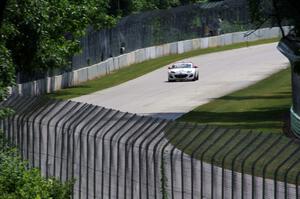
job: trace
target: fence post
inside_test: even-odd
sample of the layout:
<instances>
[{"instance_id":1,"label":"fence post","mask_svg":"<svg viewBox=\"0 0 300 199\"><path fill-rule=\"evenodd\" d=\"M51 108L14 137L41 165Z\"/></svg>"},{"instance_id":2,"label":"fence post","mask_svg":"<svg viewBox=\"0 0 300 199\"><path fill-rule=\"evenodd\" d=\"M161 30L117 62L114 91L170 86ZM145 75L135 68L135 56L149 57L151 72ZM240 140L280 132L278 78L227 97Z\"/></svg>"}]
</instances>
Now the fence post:
<instances>
[{"instance_id":1,"label":"fence post","mask_svg":"<svg viewBox=\"0 0 300 199\"><path fill-rule=\"evenodd\" d=\"M284 180L285 192L285 199L289 198L288 197L288 184L287 186L288 182L288 175L291 170L300 162L300 159L299 159L293 163L287 170L285 174ZM297 187L296 188L297 190Z\"/></svg>"},{"instance_id":2,"label":"fence post","mask_svg":"<svg viewBox=\"0 0 300 199\"><path fill-rule=\"evenodd\" d=\"M179 139L176 143L172 143L173 146L170 152L170 165L171 169L170 167L171 175L171 189L172 199L174 199L174 188L173 173L174 175L173 168L173 162L172 164L174 150L175 150L177 145L184 140L185 137L189 135L191 133L192 133L196 126L195 124L192 129L187 131L187 132L182 135L182 137L183 139ZM181 173L181 179L183 179L183 173ZM183 182L182 180L182 182L181 185Z\"/></svg>"},{"instance_id":3,"label":"fence post","mask_svg":"<svg viewBox=\"0 0 300 199\"><path fill-rule=\"evenodd\" d=\"M252 198L254 198L256 186L255 185L255 179L254 181L255 175L255 170L257 162L266 154L275 146L277 146L277 145L281 139L282 137L282 135L280 136L271 144L270 145L261 155L256 158L258 159L255 159L253 164L252 165L251 171L252 179Z\"/></svg>"},{"instance_id":4,"label":"fence post","mask_svg":"<svg viewBox=\"0 0 300 199\"><path fill-rule=\"evenodd\" d=\"M248 153L246 158L242 161L241 170L242 170L241 175L242 173L241 178L241 196L242 196L241 198L243 199L244 197L244 170L245 164L248 158L251 157L252 154L262 146L262 144L266 142L271 136L271 134L270 134L260 142L257 145L259 146L255 148L251 151L247 151L247 153Z\"/></svg>"},{"instance_id":5,"label":"fence post","mask_svg":"<svg viewBox=\"0 0 300 199\"><path fill-rule=\"evenodd\" d=\"M47 127L47 138L46 155L46 167L50 166L49 165L49 147L50 131L50 125L53 119L55 119L59 114L59 113L67 107L68 107L71 102L72 101L68 101L68 102L64 104L64 105L60 110L59 108L55 114L53 114L53 116L48 120ZM49 170L47 167L46 172L46 178L50 177L49 176ZM60 101L61 103L63 102L61 101ZM54 142L56 142L55 139Z\"/></svg>"},{"instance_id":6,"label":"fence post","mask_svg":"<svg viewBox=\"0 0 300 199\"><path fill-rule=\"evenodd\" d=\"M149 187L148 169L149 171L148 166L148 152L150 145L153 142L154 138L155 140L160 133L161 135L161 131L158 131L158 132L155 137L154 135L153 138L147 143L146 148L146 155L147 153L146 158L146 176L147 182L146 180L147 194L147 199L149 199L149 192L148 185ZM165 123L166 123L167 120L164 120L160 122ZM152 156L154 154L153 152ZM155 171L155 166L154 169ZM154 150L153 151L154 153Z\"/></svg>"},{"instance_id":7,"label":"fence post","mask_svg":"<svg viewBox=\"0 0 300 199\"><path fill-rule=\"evenodd\" d=\"M219 134L215 140L202 152L200 160L201 160L200 165L201 163L201 168L200 173L201 171L201 198L203 198L203 184L205 183L202 183L203 181L203 165L204 157L207 151L225 135L228 130L227 128L224 132L220 133L217 134ZM212 195L211 197L213 197Z\"/></svg>"},{"instance_id":8,"label":"fence post","mask_svg":"<svg viewBox=\"0 0 300 199\"><path fill-rule=\"evenodd\" d=\"M300 170L297 174L296 179L296 198L299 198L299 192L298 188L299 184L300 172Z\"/></svg>"},{"instance_id":9,"label":"fence post","mask_svg":"<svg viewBox=\"0 0 300 199\"><path fill-rule=\"evenodd\" d=\"M211 198L213 199L214 195L213 196L214 188L214 164L215 158L217 155L218 154L223 150L224 150L224 147L228 145L232 140L232 138L234 138L240 131L241 130L236 130L233 134L219 149L219 150L216 151L213 155L210 162L211 162Z\"/></svg>"},{"instance_id":10,"label":"fence post","mask_svg":"<svg viewBox=\"0 0 300 199\"><path fill-rule=\"evenodd\" d=\"M113 151L112 145L112 141L115 136L130 122L136 117L136 114L135 114L131 116L129 116L131 117L127 119L126 122L123 123L115 132L110 138L110 142L109 157L109 184L108 182L109 186L109 190L108 195L109 193L109 198L111 198L111 171L112 163L111 165L112 157L112 149Z\"/></svg>"},{"instance_id":11,"label":"fence post","mask_svg":"<svg viewBox=\"0 0 300 199\"><path fill-rule=\"evenodd\" d=\"M206 132L205 131L208 127L208 125L207 125L202 128L204 129L201 129L191 141L185 145L181 151L181 167L182 179L181 177L182 185L182 194L181 192L182 198L184 198L184 186L183 171L183 155L185 150L195 141L200 137L201 134L202 136L202 132ZM198 127L197 123L196 125L195 123L195 128Z\"/></svg>"},{"instance_id":12,"label":"fence post","mask_svg":"<svg viewBox=\"0 0 300 199\"><path fill-rule=\"evenodd\" d=\"M154 138L158 136L160 133L161 135L162 130L166 129L165 128L166 123L162 122L160 123L158 123L160 124L156 126L154 130L153 129L151 135L152 133L157 131L157 132L154 136ZM132 144L132 166L131 177L133 180L133 171L134 169L133 164L134 166L133 161L133 149L135 145L135 142L139 139L141 135L140 136L136 138ZM154 185L155 197L156 199L156 170L154 169ZM156 143L153 151L155 152L152 154L155 154L156 146L156 144L158 144L162 139L163 141L164 136L159 140L160 141ZM133 196L133 187L131 184L131 199ZM153 161L154 167L155 168L156 161L153 159ZM153 155L153 158L155 157Z\"/></svg>"},{"instance_id":13,"label":"fence post","mask_svg":"<svg viewBox=\"0 0 300 199\"><path fill-rule=\"evenodd\" d=\"M54 164L53 169L53 175L56 176L57 176L56 173L56 160L57 156L56 158L57 146L57 137L58 131L57 133L58 126L61 121L63 121L63 117L64 118L71 112L79 106L79 103L74 103L69 110L70 111L68 111L59 118L56 122L54 130L54 157L53 166ZM62 141L60 142L63 142L63 138ZM62 128L63 130L63 127Z\"/></svg>"},{"instance_id":14,"label":"fence post","mask_svg":"<svg viewBox=\"0 0 300 199\"><path fill-rule=\"evenodd\" d=\"M141 129L137 128L132 131L133 128L136 127L139 122L143 121L145 117L146 116L142 116L129 128L121 134L117 141L117 175L115 176L119 176L119 171L120 171L119 166L120 158L120 143L123 137L129 133L132 135L134 135ZM117 190L116 191L116 195L118 199L119 197L119 177L117 179L116 186ZM143 122L143 123L139 126L143 128L144 125L148 123L151 119L152 118L147 118L147 120ZM125 171L124 174L126 175ZM126 167L125 165L124 167ZM125 152L126 154L126 151Z\"/></svg>"},{"instance_id":15,"label":"fence post","mask_svg":"<svg viewBox=\"0 0 300 199\"><path fill-rule=\"evenodd\" d=\"M16 115L18 114L13 114L13 115L8 117L8 120L10 120L12 124L12 128L11 133L12 131L12 137L11 135L12 139L11 144L14 146L18 145L17 144L17 139L18 139L17 135L15 139L15 125L14 123L16 119ZM26 103L26 99L23 101L24 100L15 100L11 102L17 101L16 102L15 104L11 104L9 105L14 108L12 109L17 112L22 111L23 107L25 110L26 106L24 106L24 101L25 101Z\"/></svg>"},{"instance_id":16,"label":"fence post","mask_svg":"<svg viewBox=\"0 0 300 199\"><path fill-rule=\"evenodd\" d=\"M202 145L206 143L214 134L218 129L219 131L219 128L217 128L213 129L213 130L209 132L208 136L200 143L195 148L192 152L191 155L191 193L192 199L194 198L194 160L196 153L200 150ZM202 183L202 182L203 181L199 182ZM201 194L202 196L202 193Z\"/></svg>"},{"instance_id":17,"label":"fence post","mask_svg":"<svg viewBox=\"0 0 300 199\"><path fill-rule=\"evenodd\" d=\"M276 168L274 176L274 195L275 197L273 198L277 199L277 181L278 173L281 167L288 161L298 152L299 152L300 148L300 146L298 146L293 152L293 153L288 156L283 162L282 160L282 163Z\"/></svg>"},{"instance_id":18,"label":"fence post","mask_svg":"<svg viewBox=\"0 0 300 199\"><path fill-rule=\"evenodd\" d=\"M256 141L262 133L261 132L253 138L238 154L233 158L231 166L232 182L232 199L234 199L234 190L235 186L233 185L235 185L234 180L235 182L234 178L235 170L234 172L234 167L236 160L240 155L241 154L245 151L246 151L248 147ZM252 131L249 132L252 133Z\"/></svg>"},{"instance_id":19,"label":"fence post","mask_svg":"<svg viewBox=\"0 0 300 199\"><path fill-rule=\"evenodd\" d=\"M166 192L165 187L166 189L166 180L167 180L165 176L164 175L165 168L164 167L164 153L167 146L171 143L172 143L173 140L177 138L178 135L180 135L181 131L185 129L188 124L189 123L185 123L181 128L176 129L176 131L175 135L174 135L168 140L167 141L162 148L161 153L161 170L162 174L161 179L161 185L162 199L167 199ZM170 160L171 162L173 161L171 160Z\"/></svg>"},{"instance_id":20,"label":"fence post","mask_svg":"<svg viewBox=\"0 0 300 199\"><path fill-rule=\"evenodd\" d=\"M93 190L94 198L96 195L96 173L96 168L97 164L96 163L98 149L97 151L97 143L96 145L97 138L100 132L100 130L108 123L104 123L101 125L96 129L94 134L93 137L94 143L93 141L94 158L93 167L94 171L93 186ZM87 139L89 138L92 131L96 126L97 128L98 122L107 117L109 114L113 112L112 108L107 110L105 110L105 112L101 115L97 121L87 132ZM81 132L80 135L80 155L79 159L80 163L80 169L79 171L81 176L81 140L81 136L83 132ZM111 120L114 116L118 114L119 112L115 111L108 119L109 120ZM79 186L81 189L81 177L79 179ZM87 149L87 159L89 159L89 152ZM88 172L88 167L87 170ZM81 199L81 194L80 197Z\"/></svg>"},{"instance_id":21,"label":"fence post","mask_svg":"<svg viewBox=\"0 0 300 199\"><path fill-rule=\"evenodd\" d=\"M139 154L139 198L142 198L141 193L141 150L143 145L147 139L151 136L152 136L153 133L151 133L150 136L145 136L143 140L139 143L139 150L138 148ZM159 129L156 134L154 134L153 138L151 140L156 138L161 132ZM133 162L134 157L133 159L133 147L132 149L132 160ZM147 168L146 169L146 176L148 172L147 173ZM148 158L146 158L146 162L147 162ZM132 162L132 166L132 168L134 164ZM133 173L133 167L132 169L132 175ZM147 181L146 183L148 183L148 178ZM133 191L130 193L133 194ZM131 146L134 147L134 145ZM147 167L147 165L146 163L146 167ZM132 196L131 196L132 198L134 197ZM147 157L147 152L146 155ZM133 176L132 179L133 181ZM148 187L147 190L148 192ZM155 132L154 130L153 132ZM148 198L148 195L147 196Z\"/></svg>"},{"instance_id":22,"label":"fence post","mask_svg":"<svg viewBox=\"0 0 300 199\"><path fill-rule=\"evenodd\" d=\"M241 140L228 151L224 156L222 160L222 199L224 199L224 178L225 162L226 158L243 142L251 135L251 134L250 130L249 132L245 133L245 136L241 138Z\"/></svg>"},{"instance_id":23,"label":"fence post","mask_svg":"<svg viewBox=\"0 0 300 199\"><path fill-rule=\"evenodd\" d=\"M82 104L78 103L79 108L69 118L65 121L64 122L63 126L61 130L62 139L61 146L61 153L60 170L60 179L62 182L63 170L63 160L65 145L65 141L64 137L66 136L66 142L67 142L66 146L68 152L68 146L69 142L68 135L68 129L76 120L82 116L82 115L91 105L86 104ZM70 122L70 123L67 127L66 125ZM68 159L67 154L66 155L66 159ZM63 132L66 130L66 133ZM75 117L72 116L75 115ZM67 165L66 168L68 168Z\"/></svg>"},{"instance_id":24,"label":"fence post","mask_svg":"<svg viewBox=\"0 0 300 199\"><path fill-rule=\"evenodd\" d=\"M30 129L29 124L29 120L35 113L36 115L36 111L38 111L42 106L46 104L44 99L40 98L38 100L37 98L37 103L34 107L30 113L26 114L27 115L26 120L26 143L27 145L26 150L27 148L26 152L26 156L27 158L25 159L29 159L29 135ZM24 159L23 154L22 156L23 152L21 155L22 159ZM24 136L24 130L22 133L22 136ZM23 149L23 146L22 147Z\"/></svg>"},{"instance_id":25,"label":"fence post","mask_svg":"<svg viewBox=\"0 0 300 199\"><path fill-rule=\"evenodd\" d=\"M273 162L275 157L279 156L287 147L288 146L293 142L291 140L281 148L280 149L278 152L271 157L269 162L266 162L268 163L264 166L263 171L263 192L262 196L263 194L263 199L265 198L265 184L266 170L269 165Z\"/></svg>"},{"instance_id":26,"label":"fence post","mask_svg":"<svg viewBox=\"0 0 300 199\"><path fill-rule=\"evenodd\" d=\"M53 103L52 105L46 113L39 119L40 121L38 122L39 126L39 166L40 170L42 168L41 163L42 165L41 161L42 157L41 156L41 148L42 138L41 140L42 134L42 130L43 132L42 128L43 124L42 125L43 120L47 117L45 116L48 116L51 111L53 111L52 107L53 108L55 107L61 102L57 100L53 100L52 103ZM48 139L47 141L47 146L48 144Z\"/></svg>"},{"instance_id":27,"label":"fence post","mask_svg":"<svg viewBox=\"0 0 300 199\"><path fill-rule=\"evenodd\" d=\"M102 144L101 142L102 150L102 161L101 172L102 170L101 175L101 198L105 198L103 197L104 195L104 161L105 155L104 151L105 149L104 144L106 137L110 131L114 126L115 125L119 123L122 119L124 119L125 116L129 114L130 113L122 113L118 111L116 112L120 113L121 113L121 114L120 118L115 121L113 125L111 125L105 132L104 131L102 136L101 138Z\"/></svg>"},{"instance_id":28,"label":"fence post","mask_svg":"<svg viewBox=\"0 0 300 199\"><path fill-rule=\"evenodd\" d=\"M38 112L35 112L35 116L33 117L31 127L32 131L31 135L32 133L32 140L31 144L32 148L32 167L35 167L35 136L36 138L35 133L36 133L35 128L35 124L40 122L36 122L37 118L41 115L40 114L44 112L52 102L52 100L45 100L45 105L44 103L42 107L39 108L42 108L36 111ZM27 142L28 151L27 149L28 154L27 152L28 161L29 159L29 146ZM29 135L29 132L27 132L27 135ZM45 115L42 116L42 117L43 118ZM28 122L29 124L29 119Z\"/></svg>"},{"instance_id":29,"label":"fence post","mask_svg":"<svg viewBox=\"0 0 300 199\"><path fill-rule=\"evenodd\" d=\"M79 131L79 151L79 167L80 173L79 178L81 181L81 148L82 150L81 143L81 136L83 132L84 129L93 122L96 120L90 120L85 123L81 128ZM72 153L71 151L72 157L72 163L71 161L72 168L71 175L71 179L74 179L74 173L75 155L75 137L77 125L79 125L80 121L79 123L77 123L74 130L72 134ZM90 115L90 113L92 113L99 107L95 106L93 106L95 107L86 114L84 115ZM99 108L101 109L97 111L95 115L98 115L103 109L104 108ZM74 191L75 187L73 185L73 198L74 196ZM88 185L87 187L87 194L88 192ZM79 199L81 196L81 194L79 194ZM71 128L71 127L67 130L69 131ZM88 183L88 179L87 177L87 181ZM82 181L78 182L81 183L81 182ZM68 175L67 178L68 180ZM88 146L88 144L86 145ZM87 148L88 151L88 147ZM68 166L68 163L67 164Z\"/></svg>"},{"instance_id":30,"label":"fence post","mask_svg":"<svg viewBox=\"0 0 300 199\"><path fill-rule=\"evenodd\" d=\"M130 136L127 140L126 138L125 145L125 161L124 174L125 172L124 179L124 198L128 197L127 196L127 192L126 185L127 177L126 173L128 169L128 158L127 147L129 144L129 142L135 134L140 131L140 135L139 133L138 135L134 140L132 145L131 145L133 149L134 144L139 137L143 135L143 133L148 131L154 123L156 123L158 119L153 119L153 121L149 124L143 127L142 129L137 129L137 131L134 132L133 136ZM150 120L153 118L149 118Z\"/></svg>"}]
</instances>

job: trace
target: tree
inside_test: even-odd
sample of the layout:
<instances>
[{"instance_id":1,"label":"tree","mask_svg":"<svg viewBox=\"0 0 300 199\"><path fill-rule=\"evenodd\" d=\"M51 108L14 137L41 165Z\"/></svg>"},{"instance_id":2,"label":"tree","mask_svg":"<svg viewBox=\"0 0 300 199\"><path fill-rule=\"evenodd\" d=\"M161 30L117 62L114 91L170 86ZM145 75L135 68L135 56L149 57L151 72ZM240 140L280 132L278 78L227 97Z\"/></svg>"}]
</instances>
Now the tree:
<instances>
[{"instance_id":1,"label":"tree","mask_svg":"<svg viewBox=\"0 0 300 199\"><path fill-rule=\"evenodd\" d=\"M280 27L283 36L279 43L278 48L290 61L292 69L292 91L293 105L291 109L291 121L290 125L293 133L300 138L300 12L299 14L300 6L300 0L248 0L252 21L258 25L258 26L264 23L265 21L270 20L275 24ZM294 27L287 35L283 30L282 26L283 24L288 25Z\"/></svg>"},{"instance_id":2,"label":"tree","mask_svg":"<svg viewBox=\"0 0 300 199\"><path fill-rule=\"evenodd\" d=\"M31 74L37 71L46 71L51 68L68 66L70 57L80 50L79 45L79 38L83 36L90 24L97 28L108 26L114 23L114 18L110 16L105 12L108 5L105 0L85 0L81 1L75 0L3 0L0 5L0 102L4 100L8 95L9 87L14 85L15 77L15 70L21 72ZM23 162L16 151L9 147L3 147L3 142L0 138L0 198L17 199L25 199L57 198L61 199L70 198L72 183L68 182L64 184L54 179L46 179L42 177L40 171L36 169L28 169L27 163ZM7 116L13 111L7 108L0 108L0 120Z\"/></svg>"},{"instance_id":3,"label":"tree","mask_svg":"<svg viewBox=\"0 0 300 199\"><path fill-rule=\"evenodd\" d=\"M42 176L39 170L34 168L28 170L28 166L26 162L22 161L15 149L11 148L3 138L0 132L0 141L1 145L0 156L0 198L11 199L46 199L50 198L57 199L66 199L71 197L73 181L62 183L57 180L53 178L47 179Z\"/></svg>"},{"instance_id":4,"label":"tree","mask_svg":"<svg viewBox=\"0 0 300 199\"><path fill-rule=\"evenodd\" d=\"M107 14L108 1L104 0L85 0L81 1L75 0L8 0L6 5L0 34L3 45L9 50L12 62L17 72L26 73L30 75L36 72L44 72L54 68L67 67L70 63L70 58L76 53L80 51L79 40L85 33L88 27L92 25L97 28L108 26L114 23L114 18Z\"/></svg>"}]
</instances>

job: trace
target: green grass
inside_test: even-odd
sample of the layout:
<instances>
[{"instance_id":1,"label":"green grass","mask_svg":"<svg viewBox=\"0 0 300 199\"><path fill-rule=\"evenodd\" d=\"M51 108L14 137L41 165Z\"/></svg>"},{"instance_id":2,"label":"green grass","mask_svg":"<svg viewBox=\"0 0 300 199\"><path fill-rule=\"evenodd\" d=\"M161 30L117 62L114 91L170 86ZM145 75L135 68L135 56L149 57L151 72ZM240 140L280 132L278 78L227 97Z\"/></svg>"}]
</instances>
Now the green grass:
<instances>
[{"instance_id":1,"label":"green grass","mask_svg":"<svg viewBox=\"0 0 300 199\"><path fill-rule=\"evenodd\" d=\"M284 125L284 121L289 113L289 109L292 103L291 100L291 72L289 68L275 74L260 82L247 88L222 97L204 105L198 107L178 119L181 121L186 121L232 128L249 129L267 132L273 132L271 133L281 132Z\"/></svg>"},{"instance_id":2,"label":"green grass","mask_svg":"<svg viewBox=\"0 0 300 199\"><path fill-rule=\"evenodd\" d=\"M54 93L49 94L48 96L53 98L60 99L69 99L88 94L108 88L115 86L143 75L153 71L176 61L191 57L197 56L198 55L216 52L234 49L250 46L269 43L277 42L278 38L273 39L269 39L252 42L247 42L225 46L197 50L185 53L178 55L171 55L147 61L129 66L97 79L89 81L78 86L61 90Z\"/></svg>"},{"instance_id":3,"label":"green grass","mask_svg":"<svg viewBox=\"0 0 300 199\"><path fill-rule=\"evenodd\" d=\"M194 158L219 166L224 168L257 176L264 176L270 179L274 179L296 184L296 178L300 171L300 163L299 159L300 151L300 147L299 142L294 141L282 134L276 133L263 133L256 131L240 130L236 129L218 128L210 126L205 128L204 125L200 125L195 128L194 129L192 124L185 125L183 130L179 130L185 123L180 123L171 127L166 131L168 139L178 148L182 150L187 154L192 155L194 151Z\"/></svg>"},{"instance_id":4,"label":"green grass","mask_svg":"<svg viewBox=\"0 0 300 199\"><path fill-rule=\"evenodd\" d=\"M296 178L300 171L300 144L292 139L285 136L283 132L284 121L287 120L291 103L291 69L287 68L249 87L225 96L204 105L200 106L178 119L181 122L196 123L200 126L194 130L188 131L189 130L181 131L179 135L174 137L177 127L168 130L166 135L176 147L191 155L196 150L195 158L211 163L214 156L214 164L220 166L237 171L260 176L265 175L266 178L275 179L282 181L286 180L291 183L296 183ZM199 133L199 129L203 128L204 125L208 125L207 129ZM222 162L223 158L226 161Z\"/></svg>"}]
</instances>

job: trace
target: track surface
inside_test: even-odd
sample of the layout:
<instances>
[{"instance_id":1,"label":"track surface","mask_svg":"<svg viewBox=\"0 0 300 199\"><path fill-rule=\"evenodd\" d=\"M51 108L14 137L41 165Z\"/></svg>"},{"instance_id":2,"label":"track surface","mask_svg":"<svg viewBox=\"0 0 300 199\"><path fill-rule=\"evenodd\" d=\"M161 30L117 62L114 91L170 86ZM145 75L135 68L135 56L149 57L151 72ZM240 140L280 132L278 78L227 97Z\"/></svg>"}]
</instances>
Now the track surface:
<instances>
[{"instance_id":1,"label":"track surface","mask_svg":"<svg viewBox=\"0 0 300 199\"><path fill-rule=\"evenodd\" d=\"M268 44L209 54L199 56L187 59L185 61L191 61L199 66L199 80L195 82L167 82L167 66L135 79L114 87L90 94L72 99L73 101L84 102L128 112L168 119L175 119L198 106L237 90L244 88L288 66L288 61L276 48L277 43Z\"/></svg>"}]
</instances>

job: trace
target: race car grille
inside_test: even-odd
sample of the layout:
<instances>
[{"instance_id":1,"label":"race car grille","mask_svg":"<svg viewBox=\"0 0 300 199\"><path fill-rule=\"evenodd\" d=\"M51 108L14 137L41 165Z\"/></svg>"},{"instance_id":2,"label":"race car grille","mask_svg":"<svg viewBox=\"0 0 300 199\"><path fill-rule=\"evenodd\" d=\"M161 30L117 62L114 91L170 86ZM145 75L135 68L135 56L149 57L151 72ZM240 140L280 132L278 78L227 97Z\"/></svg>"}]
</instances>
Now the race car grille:
<instances>
[{"instance_id":1,"label":"race car grille","mask_svg":"<svg viewBox=\"0 0 300 199\"><path fill-rule=\"evenodd\" d=\"M177 78L186 78L187 76L187 74L178 74L174 76Z\"/></svg>"}]
</instances>

